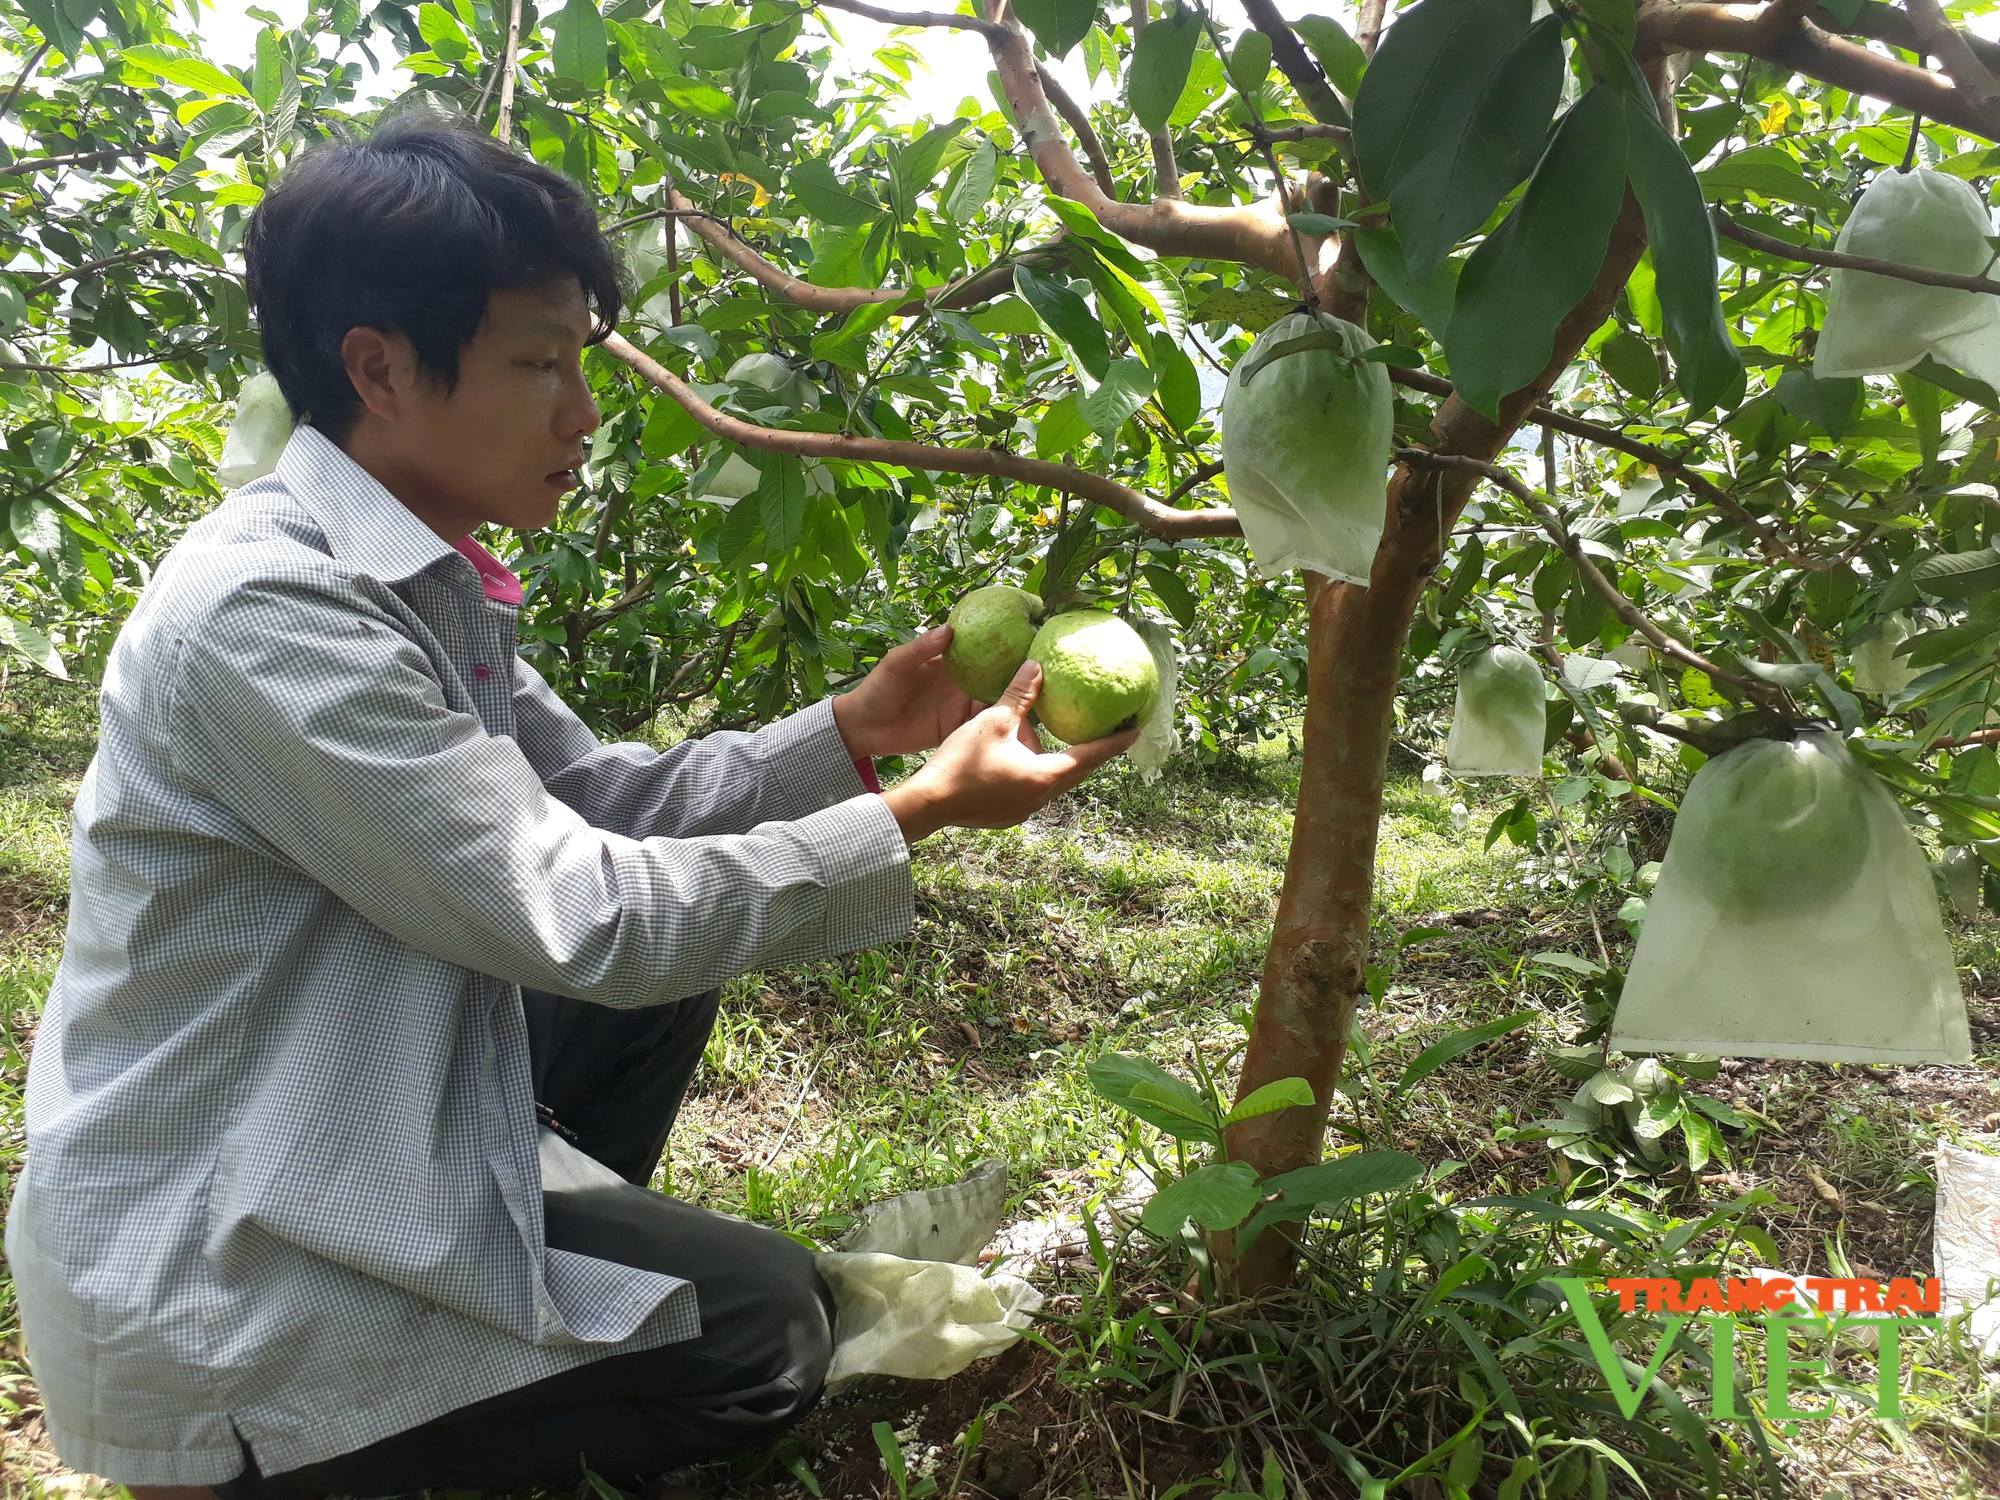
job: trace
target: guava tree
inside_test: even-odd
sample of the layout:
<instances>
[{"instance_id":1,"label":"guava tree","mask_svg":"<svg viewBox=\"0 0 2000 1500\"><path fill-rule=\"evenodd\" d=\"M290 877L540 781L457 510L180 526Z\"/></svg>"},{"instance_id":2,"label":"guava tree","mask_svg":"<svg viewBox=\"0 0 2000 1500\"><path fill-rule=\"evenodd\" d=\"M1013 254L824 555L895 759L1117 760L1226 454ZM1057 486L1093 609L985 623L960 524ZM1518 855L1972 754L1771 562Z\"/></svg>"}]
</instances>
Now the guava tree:
<instances>
[{"instance_id":1,"label":"guava tree","mask_svg":"<svg viewBox=\"0 0 2000 1500\"><path fill-rule=\"evenodd\" d=\"M1263 1177L1318 1161L1357 1001L1368 989L1376 843L1390 738L1475 640L1517 641L1549 667L1551 743L1616 798L1660 768L1812 714L1870 732L1880 771L1949 839L2000 834L2000 776L1986 727L1999 626L1993 389L1936 358L1889 379L1814 378L1833 236L1869 178L1912 163L1986 187L2000 110L1995 47L1952 28L1933 1L1749 7L1598 0L1537 16L1529 0L1444 0L1287 22L1267 0L1225 9L1032 0L946 14L860 4L508 3L317 5L295 32L264 31L253 68L225 69L143 0L0 0L13 78L0 86L3 382L12 560L1 580L16 654L89 665L147 562L135 539L162 511L212 500L220 406L255 359L234 258L244 215L291 152L357 118L362 55L595 188L632 252L635 313L590 366L606 414L582 489L549 533L525 539L530 650L595 719L616 730L706 693L725 723L772 714L838 684L969 586L997 579L1175 621L1183 643L1187 735L1207 749L1303 698L1303 769L1289 862L1238 1093L1303 1075L1317 1100L1234 1125L1227 1145ZM1368 585L1257 574L1239 540L1200 368L1238 359L1256 332L1303 301L1368 329L1397 386L1395 471ZM884 110L922 48L902 33L860 67L826 41L846 13L979 36L993 65L950 121L893 126ZM2000 282L1875 259L1876 274L1983 297ZM1236 1272L1249 1291L1288 1275L1290 1243L1267 1233ZM1045 66L1075 54L1109 97L1085 109ZM1893 674L1856 685L1842 658L1888 643ZM1525 798L1507 831L1538 836Z\"/></svg>"}]
</instances>

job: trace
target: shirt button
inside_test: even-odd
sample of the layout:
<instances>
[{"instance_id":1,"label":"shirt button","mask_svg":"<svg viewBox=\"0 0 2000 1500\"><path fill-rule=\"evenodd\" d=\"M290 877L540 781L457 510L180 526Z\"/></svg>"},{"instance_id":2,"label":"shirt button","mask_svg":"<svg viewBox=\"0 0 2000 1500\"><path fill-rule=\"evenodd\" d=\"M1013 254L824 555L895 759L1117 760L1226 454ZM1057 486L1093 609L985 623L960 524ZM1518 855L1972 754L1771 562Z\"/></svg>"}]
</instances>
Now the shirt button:
<instances>
[{"instance_id":1,"label":"shirt button","mask_svg":"<svg viewBox=\"0 0 2000 1500\"><path fill-rule=\"evenodd\" d=\"M491 675L491 670L487 665L481 664L473 667L473 675L476 681L483 682L487 681Z\"/></svg>"}]
</instances>

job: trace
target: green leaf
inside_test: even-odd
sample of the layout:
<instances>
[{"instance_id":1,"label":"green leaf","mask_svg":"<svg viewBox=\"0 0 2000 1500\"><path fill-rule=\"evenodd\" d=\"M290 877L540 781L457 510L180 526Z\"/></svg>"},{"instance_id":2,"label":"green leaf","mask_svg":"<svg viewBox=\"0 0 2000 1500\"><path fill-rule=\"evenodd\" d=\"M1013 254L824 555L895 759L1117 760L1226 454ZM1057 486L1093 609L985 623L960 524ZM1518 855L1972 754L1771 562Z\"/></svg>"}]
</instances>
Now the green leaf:
<instances>
[{"instance_id":1,"label":"green leaf","mask_svg":"<svg viewBox=\"0 0 2000 1500\"><path fill-rule=\"evenodd\" d=\"M1255 1171L1247 1163L1233 1162L1205 1166L1161 1188L1142 1210L1141 1221L1150 1232L1163 1239L1175 1237L1190 1219L1203 1229L1229 1229L1242 1222L1262 1197Z\"/></svg>"},{"instance_id":2,"label":"green leaf","mask_svg":"<svg viewBox=\"0 0 2000 1500\"><path fill-rule=\"evenodd\" d=\"M1459 262L1443 260L1427 282L1416 282L1409 274L1395 230L1384 228L1369 228L1356 231L1355 239L1365 267L1380 289L1435 336L1449 324L1461 270Z\"/></svg>"},{"instance_id":3,"label":"green leaf","mask_svg":"<svg viewBox=\"0 0 2000 1500\"><path fill-rule=\"evenodd\" d=\"M1483 225L1501 200L1527 177L1546 143L1550 124L1561 97L1563 62L1561 19L1552 14L1526 29L1486 79L1458 138L1440 138L1427 155L1406 165L1400 159L1391 170L1390 198L1392 215L1411 277L1426 281L1462 237Z\"/></svg>"},{"instance_id":4,"label":"green leaf","mask_svg":"<svg viewBox=\"0 0 2000 1500\"><path fill-rule=\"evenodd\" d=\"M432 52L446 63L462 62L472 51L471 42L458 20L441 6L427 1L419 7L418 25L420 33Z\"/></svg>"},{"instance_id":5,"label":"green leaf","mask_svg":"<svg viewBox=\"0 0 2000 1500\"><path fill-rule=\"evenodd\" d=\"M206 94L253 98L251 92L241 82L219 67L202 59L181 54L177 50L158 44L145 44L124 49L119 55L122 60L169 83L198 90Z\"/></svg>"},{"instance_id":6,"label":"green leaf","mask_svg":"<svg viewBox=\"0 0 2000 1500\"><path fill-rule=\"evenodd\" d=\"M1089 1063L1085 1072L1094 1091L1106 1101L1172 1135L1220 1146L1219 1117L1190 1085L1169 1075L1149 1060L1135 1055L1104 1053ZM1215 1123L1202 1126L1199 1133L1191 1133L1189 1127L1205 1115ZM1158 1100L1171 1097L1175 1106L1167 1109Z\"/></svg>"},{"instance_id":7,"label":"green leaf","mask_svg":"<svg viewBox=\"0 0 2000 1500\"><path fill-rule=\"evenodd\" d=\"M268 117L276 107L285 82L285 65L283 45L275 29L267 27L258 33L256 41L256 56L252 74L252 92L259 110Z\"/></svg>"},{"instance_id":8,"label":"green leaf","mask_svg":"<svg viewBox=\"0 0 2000 1500\"><path fill-rule=\"evenodd\" d=\"M1185 433L1199 421L1201 414L1201 397L1199 377L1192 360L1166 331L1157 331L1152 338L1153 354L1152 365L1157 377L1156 397L1161 411L1176 428Z\"/></svg>"},{"instance_id":9,"label":"green leaf","mask_svg":"<svg viewBox=\"0 0 2000 1500\"><path fill-rule=\"evenodd\" d=\"M1085 254L1081 258L1100 307L1114 315L1132 342L1134 349L1142 355L1150 352L1153 324L1165 322L1164 315L1151 290L1109 262L1094 254Z\"/></svg>"},{"instance_id":10,"label":"green leaf","mask_svg":"<svg viewBox=\"0 0 2000 1500\"><path fill-rule=\"evenodd\" d=\"M971 220L991 197L997 174L998 152L993 142L989 139L980 141L967 159L957 182L943 205L944 213L956 223L963 224Z\"/></svg>"},{"instance_id":11,"label":"green leaf","mask_svg":"<svg viewBox=\"0 0 2000 1500\"><path fill-rule=\"evenodd\" d=\"M1111 366L1096 389L1084 395L1079 402L1079 410L1087 426L1108 443L1153 393L1155 382L1154 373L1140 360L1130 357L1121 359Z\"/></svg>"},{"instance_id":12,"label":"green leaf","mask_svg":"<svg viewBox=\"0 0 2000 1500\"><path fill-rule=\"evenodd\" d=\"M1940 451L1942 407L1940 388L1928 379L1909 373L1899 373L1893 378L1904 397L1904 412L1915 427L1922 464L1929 465L1937 461Z\"/></svg>"},{"instance_id":13,"label":"green leaf","mask_svg":"<svg viewBox=\"0 0 2000 1500\"><path fill-rule=\"evenodd\" d=\"M1460 279L1452 317L1443 340L1459 397L1495 421L1501 397L1528 384L1550 360L1556 326L1588 291L1600 268L1626 184L1622 95L1598 85L1565 115L1516 208L1469 258Z\"/></svg>"},{"instance_id":14,"label":"green leaf","mask_svg":"<svg viewBox=\"0 0 2000 1500\"><path fill-rule=\"evenodd\" d=\"M1789 369L1781 375L1773 390L1781 406L1794 417L1824 431L1837 440L1846 434L1860 415L1863 395L1862 382L1856 378L1817 379L1804 369Z\"/></svg>"},{"instance_id":15,"label":"green leaf","mask_svg":"<svg viewBox=\"0 0 2000 1500\"><path fill-rule=\"evenodd\" d=\"M1723 315L1718 294L1716 237L1700 187L1683 151L1663 127L1649 90L1643 98L1625 95L1629 169L1632 185L1644 214L1665 338L1674 362L1676 383L1695 415L1730 399L1742 380L1742 365Z\"/></svg>"},{"instance_id":16,"label":"green leaf","mask_svg":"<svg viewBox=\"0 0 2000 1500\"><path fill-rule=\"evenodd\" d=\"M1319 61L1336 90L1350 100L1354 99L1368 65L1366 56L1339 20L1317 15L1308 15L1293 22L1292 26Z\"/></svg>"},{"instance_id":17,"label":"green leaf","mask_svg":"<svg viewBox=\"0 0 2000 1500\"><path fill-rule=\"evenodd\" d=\"M1813 208L1836 218L1845 208L1805 175L1798 159L1777 145L1763 145L1746 148L1696 175L1704 194L1713 201L1740 198L1747 192Z\"/></svg>"},{"instance_id":18,"label":"green leaf","mask_svg":"<svg viewBox=\"0 0 2000 1500\"><path fill-rule=\"evenodd\" d=\"M1936 598L1966 598L2000 587L2000 553L1990 548L1976 550L1930 557L1909 571L1909 577L1919 591Z\"/></svg>"},{"instance_id":19,"label":"green leaf","mask_svg":"<svg viewBox=\"0 0 2000 1500\"><path fill-rule=\"evenodd\" d=\"M587 94L602 92L608 83L608 38L603 18L593 0L569 0L555 18L551 63L557 77L567 80Z\"/></svg>"},{"instance_id":20,"label":"green leaf","mask_svg":"<svg viewBox=\"0 0 2000 1500\"><path fill-rule=\"evenodd\" d=\"M1451 1060L1514 1030L1534 1019L1534 1012L1522 1012L1452 1032L1423 1050L1408 1066L1397 1085L1397 1094L1406 1093L1417 1083Z\"/></svg>"},{"instance_id":21,"label":"green leaf","mask_svg":"<svg viewBox=\"0 0 2000 1500\"><path fill-rule=\"evenodd\" d=\"M225 265L223 256L217 248L191 235L178 231L155 227L146 236L151 243L171 250L182 258L219 268Z\"/></svg>"},{"instance_id":22,"label":"green leaf","mask_svg":"<svg viewBox=\"0 0 2000 1500\"><path fill-rule=\"evenodd\" d=\"M0 652L12 652L46 673L61 680L68 680L68 672L53 641L27 621L7 615L0 615Z\"/></svg>"},{"instance_id":23,"label":"green leaf","mask_svg":"<svg viewBox=\"0 0 2000 1500\"><path fill-rule=\"evenodd\" d=\"M929 187L936 176L943 156L956 136L969 123L961 118L933 128L901 151L895 158L895 175L901 191L904 218L914 213L916 195Z\"/></svg>"},{"instance_id":24,"label":"green leaf","mask_svg":"<svg viewBox=\"0 0 2000 1500\"><path fill-rule=\"evenodd\" d=\"M1423 1163L1414 1156L1398 1151L1372 1151L1356 1153L1275 1176L1264 1182L1265 1191L1279 1193L1285 1202L1301 1205L1343 1201L1385 1193L1420 1179L1426 1170Z\"/></svg>"},{"instance_id":25,"label":"green leaf","mask_svg":"<svg viewBox=\"0 0 2000 1500\"><path fill-rule=\"evenodd\" d=\"M1246 96L1256 95L1268 77L1272 61L1273 51L1270 38L1260 31L1252 29L1244 32L1231 50L1226 66L1229 79L1238 92Z\"/></svg>"},{"instance_id":26,"label":"green leaf","mask_svg":"<svg viewBox=\"0 0 2000 1500\"><path fill-rule=\"evenodd\" d=\"M1382 39L1356 95L1354 114L1355 153L1364 183L1377 199L1392 199L1398 181L1437 150L1456 151L1466 136L1466 127L1487 86L1530 23L1530 0L1424 0L1399 14Z\"/></svg>"},{"instance_id":27,"label":"green leaf","mask_svg":"<svg viewBox=\"0 0 2000 1500\"><path fill-rule=\"evenodd\" d=\"M1287 215L1287 224L1302 235L1329 236L1358 226L1352 221L1319 213L1301 212Z\"/></svg>"},{"instance_id":28,"label":"green leaf","mask_svg":"<svg viewBox=\"0 0 2000 1500\"><path fill-rule=\"evenodd\" d=\"M1110 366L1110 354L1102 323L1093 315L1084 300L1064 282L1038 273L1023 263L1014 268L1015 285L1051 334L1066 343L1093 379L1104 380Z\"/></svg>"},{"instance_id":29,"label":"green leaf","mask_svg":"<svg viewBox=\"0 0 2000 1500\"><path fill-rule=\"evenodd\" d=\"M1128 80L1128 100L1135 116L1148 134L1164 129L1187 84L1202 29L1198 13L1177 9L1173 15L1150 23L1140 35L1134 47Z\"/></svg>"},{"instance_id":30,"label":"green leaf","mask_svg":"<svg viewBox=\"0 0 2000 1500\"><path fill-rule=\"evenodd\" d=\"M1185 631L1193 628L1198 608L1198 600L1186 582L1172 569L1158 565L1148 565L1142 571L1153 592Z\"/></svg>"},{"instance_id":31,"label":"green leaf","mask_svg":"<svg viewBox=\"0 0 2000 1500\"><path fill-rule=\"evenodd\" d=\"M1299 304L1294 300L1247 288L1237 287L1209 291L1191 311L1191 320L1196 323L1224 323L1233 324L1253 334L1261 331L1279 318L1296 309Z\"/></svg>"},{"instance_id":32,"label":"green leaf","mask_svg":"<svg viewBox=\"0 0 2000 1500\"><path fill-rule=\"evenodd\" d=\"M653 80L669 104L675 109L717 122L729 122L735 118L735 105L728 95L708 83L679 76L667 76ZM684 135L676 139L684 143L689 138ZM820 161L807 164L825 166Z\"/></svg>"},{"instance_id":33,"label":"green leaf","mask_svg":"<svg viewBox=\"0 0 2000 1500\"><path fill-rule=\"evenodd\" d=\"M857 227L873 223L882 213L881 205L874 199L841 182L826 161L814 158L802 162L791 170L787 181L790 191L812 217L836 226Z\"/></svg>"},{"instance_id":34,"label":"green leaf","mask_svg":"<svg viewBox=\"0 0 2000 1500\"><path fill-rule=\"evenodd\" d=\"M1017 16L1051 56L1060 59L1083 40L1096 20L1098 0L1017 0L1014 9Z\"/></svg>"},{"instance_id":35,"label":"green leaf","mask_svg":"<svg viewBox=\"0 0 2000 1500\"><path fill-rule=\"evenodd\" d=\"M1317 1101L1311 1087L1304 1078L1290 1077L1263 1085L1235 1104L1223 1119L1226 1126L1288 1108L1313 1106Z\"/></svg>"},{"instance_id":36,"label":"green leaf","mask_svg":"<svg viewBox=\"0 0 2000 1500\"><path fill-rule=\"evenodd\" d=\"M1048 460L1058 458L1076 448L1090 434L1090 426L1081 414L1079 395L1071 391L1051 404L1038 423L1035 448L1037 458Z\"/></svg>"},{"instance_id":37,"label":"green leaf","mask_svg":"<svg viewBox=\"0 0 2000 1500\"><path fill-rule=\"evenodd\" d=\"M795 454L754 452L749 455L761 470L762 480L753 495L757 499L767 542L769 560L775 561L790 553L797 545L807 517L808 500L803 464Z\"/></svg>"},{"instance_id":38,"label":"green leaf","mask_svg":"<svg viewBox=\"0 0 2000 1500\"><path fill-rule=\"evenodd\" d=\"M2000 410L2000 396L1985 382L1943 365L1927 355L1910 373L1930 382L1960 399L1970 401L1992 410Z\"/></svg>"},{"instance_id":39,"label":"green leaf","mask_svg":"<svg viewBox=\"0 0 2000 1500\"><path fill-rule=\"evenodd\" d=\"M704 430L678 401L662 395L654 397L640 436L641 451L649 458L659 460L678 455L700 439Z\"/></svg>"},{"instance_id":40,"label":"green leaf","mask_svg":"<svg viewBox=\"0 0 2000 1500\"><path fill-rule=\"evenodd\" d=\"M1652 347L1644 338L1622 329L1598 348L1596 358L1599 364L1619 387L1640 400L1649 400L1657 393L1660 383L1659 365Z\"/></svg>"}]
</instances>

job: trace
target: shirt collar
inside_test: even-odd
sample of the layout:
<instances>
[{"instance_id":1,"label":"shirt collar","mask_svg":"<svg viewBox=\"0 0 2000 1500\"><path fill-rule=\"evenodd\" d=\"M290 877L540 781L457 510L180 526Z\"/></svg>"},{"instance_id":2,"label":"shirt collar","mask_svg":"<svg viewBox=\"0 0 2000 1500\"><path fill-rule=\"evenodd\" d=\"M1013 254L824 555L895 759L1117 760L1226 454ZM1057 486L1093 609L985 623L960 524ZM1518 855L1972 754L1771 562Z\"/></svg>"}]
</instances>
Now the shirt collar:
<instances>
[{"instance_id":1,"label":"shirt collar","mask_svg":"<svg viewBox=\"0 0 2000 1500\"><path fill-rule=\"evenodd\" d=\"M334 557L385 583L400 582L428 568L442 558L463 556L453 545L440 538L384 486L317 429L303 423L294 430L278 462L276 473L324 532Z\"/></svg>"}]
</instances>

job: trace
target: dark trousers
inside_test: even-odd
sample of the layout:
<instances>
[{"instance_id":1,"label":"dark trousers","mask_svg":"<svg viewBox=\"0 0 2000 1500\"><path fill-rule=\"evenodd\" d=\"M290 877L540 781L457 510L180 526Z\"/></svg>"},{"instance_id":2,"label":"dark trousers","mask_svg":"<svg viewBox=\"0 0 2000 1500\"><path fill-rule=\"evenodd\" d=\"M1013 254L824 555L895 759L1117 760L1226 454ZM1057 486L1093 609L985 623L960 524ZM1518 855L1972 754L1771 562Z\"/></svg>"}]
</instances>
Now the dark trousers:
<instances>
[{"instance_id":1,"label":"dark trousers","mask_svg":"<svg viewBox=\"0 0 2000 1500\"><path fill-rule=\"evenodd\" d=\"M703 1332L693 1340L603 1359L464 1408L341 1457L276 1476L244 1475L218 1489L225 1500L294 1500L325 1494L373 1496L423 1489L501 1490L575 1485L582 1462L616 1484L630 1487L672 1469L768 1442L797 1422L817 1401L831 1354L832 1303L808 1250L776 1231L678 1202L646 1189L714 1022L719 996L714 990L656 1010L618 1011L528 990L524 993L537 1095L585 1151L631 1183L543 1194L548 1245L680 1277L696 1285Z\"/></svg>"}]
</instances>

